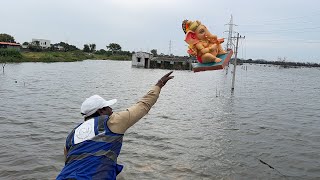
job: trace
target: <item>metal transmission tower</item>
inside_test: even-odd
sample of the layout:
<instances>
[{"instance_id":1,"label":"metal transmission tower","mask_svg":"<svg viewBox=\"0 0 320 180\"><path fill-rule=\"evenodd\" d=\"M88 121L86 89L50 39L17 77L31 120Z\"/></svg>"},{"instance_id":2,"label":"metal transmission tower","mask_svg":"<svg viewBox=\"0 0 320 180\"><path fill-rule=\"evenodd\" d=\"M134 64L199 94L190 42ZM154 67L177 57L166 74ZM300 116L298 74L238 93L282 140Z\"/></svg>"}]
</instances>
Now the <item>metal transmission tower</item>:
<instances>
[{"instance_id":1,"label":"metal transmission tower","mask_svg":"<svg viewBox=\"0 0 320 180\"><path fill-rule=\"evenodd\" d=\"M231 17L230 20L228 24L224 24L227 25L229 25L229 30L224 32L228 32L228 37L226 45L226 49L225 47L226 50L230 49L234 50L232 51L235 52L233 41L234 38L232 37L233 35L233 26L237 26L237 25L233 23L233 17L231 13ZM228 72L229 62L228 65L226 68L226 74L228 74Z\"/></svg>"},{"instance_id":2,"label":"metal transmission tower","mask_svg":"<svg viewBox=\"0 0 320 180\"><path fill-rule=\"evenodd\" d=\"M226 49L233 49L234 51L233 36L232 38L233 34L233 26L238 26L235 24L233 24L233 17L231 14L230 22L227 24L224 25L229 25L229 30L224 32L228 32L228 39L226 45Z\"/></svg>"}]
</instances>

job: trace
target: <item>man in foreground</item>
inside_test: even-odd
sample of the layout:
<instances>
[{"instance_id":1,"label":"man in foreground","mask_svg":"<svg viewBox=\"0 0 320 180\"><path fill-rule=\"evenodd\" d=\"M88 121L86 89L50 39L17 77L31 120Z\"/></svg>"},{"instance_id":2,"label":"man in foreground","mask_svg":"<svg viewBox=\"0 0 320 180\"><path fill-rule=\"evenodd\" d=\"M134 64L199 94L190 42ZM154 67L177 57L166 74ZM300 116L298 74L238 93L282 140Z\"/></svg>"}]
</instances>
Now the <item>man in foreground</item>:
<instances>
[{"instance_id":1,"label":"man in foreground","mask_svg":"<svg viewBox=\"0 0 320 180\"><path fill-rule=\"evenodd\" d=\"M170 76L172 71L162 77L150 91L135 104L124 111L113 113L110 106L116 103L116 99L108 101L97 95L94 95L88 98L82 103L81 112L84 116L84 122L74 128L67 138L64 150L65 158L65 166L57 177L58 180L67 179L75 179L79 180L84 179L106 179L114 180L124 167L117 164L117 157L119 156L122 145L123 136L127 129L133 125L146 115L151 108L156 102L159 96L162 87L166 84L168 80L172 79L175 76Z\"/></svg>"}]
</instances>

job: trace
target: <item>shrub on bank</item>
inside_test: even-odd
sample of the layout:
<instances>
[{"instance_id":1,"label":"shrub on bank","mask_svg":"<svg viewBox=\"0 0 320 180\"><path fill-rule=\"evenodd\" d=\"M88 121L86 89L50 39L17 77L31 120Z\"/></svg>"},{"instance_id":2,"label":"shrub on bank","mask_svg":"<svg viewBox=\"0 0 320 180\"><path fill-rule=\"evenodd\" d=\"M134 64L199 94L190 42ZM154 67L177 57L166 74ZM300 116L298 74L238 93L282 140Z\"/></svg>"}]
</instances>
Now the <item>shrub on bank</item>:
<instances>
[{"instance_id":1,"label":"shrub on bank","mask_svg":"<svg viewBox=\"0 0 320 180\"><path fill-rule=\"evenodd\" d=\"M92 55L87 54L82 52L83 51L71 51L67 52L29 52L23 53L23 61L28 62L68 62L79 61L92 58Z\"/></svg>"},{"instance_id":2,"label":"shrub on bank","mask_svg":"<svg viewBox=\"0 0 320 180\"><path fill-rule=\"evenodd\" d=\"M14 49L10 49L10 48L8 49L0 49L0 62L13 62L20 61L22 59L22 55L21 54L18 50Z\"/></svg>"},{"instance_id":3,"label":"shrub on bank","mask_svg":"<svg viewBox=\"0 0 320 180\"><path fill-rule=\"evenodd\" d=\"M110 55L108 59L113 60L129 60L127 61L131 60L131 56L125 55L111 55L111 57Z\"/></svg>"},{"instance_id":4,"label":"shrub on bank","mask_svg":"<svg viewBox=\"0 0 320 180\"><path fill-rule=\"evenodd\" d=\"M34 52L24 52L20 53L19 51L7 49L0 49L0 62L67 62L80 61L90 59L111 60L131 60L131 56L123 55L113 55L109 56L82 52L81 50L64 52L54 52L50 51Z\"/></svg>"}]
</instances>

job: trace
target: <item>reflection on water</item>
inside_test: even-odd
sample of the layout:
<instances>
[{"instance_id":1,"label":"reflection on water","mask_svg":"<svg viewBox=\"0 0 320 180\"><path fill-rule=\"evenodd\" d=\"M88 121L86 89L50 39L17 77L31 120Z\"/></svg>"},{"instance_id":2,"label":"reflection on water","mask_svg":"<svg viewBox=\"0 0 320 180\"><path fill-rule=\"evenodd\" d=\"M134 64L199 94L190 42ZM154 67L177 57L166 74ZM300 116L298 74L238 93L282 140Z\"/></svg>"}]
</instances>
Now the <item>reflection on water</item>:
<instances>
[{"instance_id":1,"label":"reflection on water","mask_svg":"<svg viewBox=\"0 0 320 180\"><path fill-rule=\"evenodd\" d=\"M319 69L280 69L274 66L270 67L248 65L247 70L239 67L234 95L231 95L231 67L228 74L224 71L212 71L197 73L186 71L174 71L175 78L162 90L159 100L148 115L129 130L125 136L123 148L118 161L126 166L120 175L118 179L316 179L320 178L320 121L320 84L316 82L320 74ZM167 70L131 68L131 62L103 61L85 61L68 63L32 63L10 64L6 66L5 73L0 75L0 138L2 143L0 151L0 179L54 179L63 166L63 149L65 138L70 130L83 120L80 114L80 106L83 100L93 94L98 94L108 99L117 98L118 102L114 107L114 111L121 110L136 102ZM259 160L271 165L273 170Z\"/></svg>"}]
</instances>

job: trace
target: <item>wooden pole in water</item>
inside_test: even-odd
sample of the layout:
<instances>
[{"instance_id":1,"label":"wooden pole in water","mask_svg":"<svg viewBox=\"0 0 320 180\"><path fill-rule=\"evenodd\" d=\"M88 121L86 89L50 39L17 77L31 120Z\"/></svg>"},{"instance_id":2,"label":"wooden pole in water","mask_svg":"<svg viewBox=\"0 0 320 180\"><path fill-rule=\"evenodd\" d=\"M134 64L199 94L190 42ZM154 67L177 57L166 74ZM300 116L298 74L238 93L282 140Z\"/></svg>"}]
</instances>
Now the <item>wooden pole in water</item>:
<instances>
[{"instance_id":1,"label":"wooden pole in water","mask_svg":"<svg viewBox=\"0 0 320 180\"><path fill-rule=\"evenodd\" d=\"M3 71L3 75L4 73L4 69L6 65L6 63L5 61L2 65Z\"/></svg>"}]
</instances>

